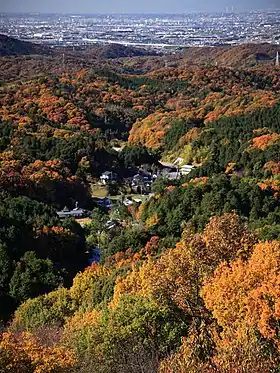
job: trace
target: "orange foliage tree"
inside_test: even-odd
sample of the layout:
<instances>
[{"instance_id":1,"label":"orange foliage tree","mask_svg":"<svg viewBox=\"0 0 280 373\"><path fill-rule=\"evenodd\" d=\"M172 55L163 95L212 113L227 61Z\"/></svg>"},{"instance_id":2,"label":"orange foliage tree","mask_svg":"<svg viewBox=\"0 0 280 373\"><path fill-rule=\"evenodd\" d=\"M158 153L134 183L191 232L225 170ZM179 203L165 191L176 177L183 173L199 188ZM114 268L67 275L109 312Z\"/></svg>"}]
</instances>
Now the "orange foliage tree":
<instances>
[{"instance_id":1,"label":"orange foliage tree","mask_svg":"<svg viewBox=\"0 0 280 373\"><path fill-rule=\"evenodd\" d=\"M2 372L21 373L42 373L69 372L74 366L76 362L74 354L65 348L60 346L41 346L35 337L28 333L17 334L17 335L8 332L2 334L0 338L0 369Z\"/></svg>"},{"instance_id":2,"label":"orange foliage tree","mask_svg":"<svg viewBox=\"0 0 280 373\"><path fill-rule=\"evenodd\" d=\"M218 267L213 277L206 282L201 293L207 308L212 311L213 315L223 330L218 347L217 364L228 364L228 369L233 366L237 369L238 364L246 364L244 357L248 353L248 362L259 372L268 372L279 364L279 356L280 346L279 342L280 294L280 244L277 240L272 242L259 243L255 245L251 256L248 260L236 259L229 264L223 263Z\"/></svg>"}]
</instances>

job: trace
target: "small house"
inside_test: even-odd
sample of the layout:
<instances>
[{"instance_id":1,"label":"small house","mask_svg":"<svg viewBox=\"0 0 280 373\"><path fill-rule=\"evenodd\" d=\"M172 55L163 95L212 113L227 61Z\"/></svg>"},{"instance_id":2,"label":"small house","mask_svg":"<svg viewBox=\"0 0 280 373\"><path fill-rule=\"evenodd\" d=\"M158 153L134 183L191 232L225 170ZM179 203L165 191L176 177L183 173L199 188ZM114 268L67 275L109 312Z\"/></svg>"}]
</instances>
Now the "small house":
<instances>
[{"instance_id":1,"label":"small house","mask_svg":"<svg viewBox=\"0 0 280 373\"><path fill-rule=\"evenodd\" d=\"M105 185L109 182L112 181L116 181L117 179L117 174L111 171L105 171L100 177L101 182Z\"/></svg>"},{"instance_id":2,"label":"small house","mask_svg":"<svg viewBox=\"0 0 280 373\"><path fill-rule=\"evenodd\" d=\"M76 208L72 210L69 210L65 209L61 211L57 211L57 215L58 215L60 219L64 219L72 217L77 219L78 218L83 218L88 216L89 214L90 213L86 210L80 208Z\"/></svg>"},{"instance_id":3,"label":"small house","mask_svg":"<svg viewBox=\"0 0 280 373\"><path fill-rule=\"evenodd\" d=\"M180 167L179 171L182 176L188 175L195 167L196 166L190 165L185 164L185 165L180 166Z\"/></svg>"},{"instance_id":4,"label":"small house","mask_svg":"<svg viewBox=\"0 0 280 373\"><path fill-rule=\"evenodd\" d=\"M105 197L105 198L98 200L97 204L101 207L105 208L106 209L110 209L112 206L112 202L109 198Z\"/></svg>"},{"instance_id":5,"label":"small house","mask_svg":"<svg viewBox=\"0 0 280 373\"><path fill-rule=\"evenodd\" d=\"M140 174L135 174L133 178L131 184L132 191L135 193L139 193L143 194L148 193L151 191L152 179L150 174L146 173L142 173Z\"/></svg>"}]
</instances>

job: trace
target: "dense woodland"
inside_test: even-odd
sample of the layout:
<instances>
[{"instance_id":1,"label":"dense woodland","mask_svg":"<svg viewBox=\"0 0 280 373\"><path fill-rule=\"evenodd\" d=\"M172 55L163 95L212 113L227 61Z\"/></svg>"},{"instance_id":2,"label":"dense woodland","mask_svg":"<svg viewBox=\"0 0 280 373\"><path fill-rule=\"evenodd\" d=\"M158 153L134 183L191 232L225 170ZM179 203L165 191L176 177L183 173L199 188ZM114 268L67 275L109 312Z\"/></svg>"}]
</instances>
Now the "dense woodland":
<instances>
[{"instance_id":1,"label":"dense woodland","mask_svg":"<svg viewBox=\"0 0 280 373\"><path fill-rule=\"evenodd\" d=\"M11 56L1 57L0 162L0 372L27 373L32 372L169 373L280 372L279 320L280 312L280 71L269 62L264 65L258 63L256 46L240 47L239 53L246 55L247 66L238 67L226 66L226 62L236 55L239 49L211 50L211 60L205 63L205 49L175 56L135 56L134 51L106 50L102 57L91 56L91 52L67 52L64 67L57 53L46 56ZM189 175L173 180L160 177L153 183L151 196L146 201L127 206L116 204L108 211L98 207L91 193L91 186L105 170L112 170L122 177L135 167L145 164L156 171L159 160L173 162L178 158L196 167ZM91 212L91 222L83 227L74 219L59 220L56 210L75 206L76 201ZM98 244L102 251L102 261L88 266L86 253ZM116 219L121 223L109 230L106 224L109 219ZM269 55L268 46L262 46Z\"/></svg>"}]
</instances>

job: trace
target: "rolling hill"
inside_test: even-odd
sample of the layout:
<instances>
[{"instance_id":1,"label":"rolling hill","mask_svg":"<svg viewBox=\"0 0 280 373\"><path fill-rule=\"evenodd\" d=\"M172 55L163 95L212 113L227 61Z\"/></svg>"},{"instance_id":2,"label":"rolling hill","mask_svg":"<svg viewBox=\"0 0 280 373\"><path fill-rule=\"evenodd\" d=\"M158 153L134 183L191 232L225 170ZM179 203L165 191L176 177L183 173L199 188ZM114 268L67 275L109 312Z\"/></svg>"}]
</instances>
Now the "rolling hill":
<instances>
[{"instance_id":1,"label":"rolling hill","mask_svg":"<svg viewBox=\"0 0 280 373\"><path fill-rule=\"evenodd\" d=\"M194 47L188 48L184 50L184 56L183 61L189 63L195 64L208 63L231 67L247 67L262 63L272 63L274 60L279 46L270 44L246 44L237 46L205 47L200 48Z\"/></svg>"},{"instance_id":2,"label":"rolling hill","mask_svg":"<svg viewBox=\"0 0 280 373\"><path fill-rule=\"evenodd\" d=\"M49 48L44 46L39 45L28 42L23 41L0 34L0 56L8 56L31 55L35 55L50 54L51 52Z\"/></svg>"}]
</instances>

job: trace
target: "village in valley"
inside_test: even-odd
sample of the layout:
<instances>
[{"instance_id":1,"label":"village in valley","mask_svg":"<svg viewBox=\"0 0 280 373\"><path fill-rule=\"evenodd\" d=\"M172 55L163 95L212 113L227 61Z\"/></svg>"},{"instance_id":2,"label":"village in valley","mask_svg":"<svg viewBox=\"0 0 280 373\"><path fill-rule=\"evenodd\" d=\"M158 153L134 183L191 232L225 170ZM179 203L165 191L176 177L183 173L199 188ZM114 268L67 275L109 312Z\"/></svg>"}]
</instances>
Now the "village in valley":
<instances>
[{"instance_id":1,"label":"village in valley","mask_svg":"<svg viewBox=\"0 0 280 373\"><path fill-rule=\"evenodd\" d=\"M120 219L111 217L111 212L120 207L139 206L143 201L147 201L154 195L153 190L153 185L156 180L170 181L179 179L189 174L196 166L189 164L184 164L183 158L178 158L174 163L160 162L152 165L144 164L137 168L137 173L127 177L122 177L112 170L107 170L100 175L99 179L91 183L92 198L98 208L108 215L103 224L102 230L107 231L112 231L115 227L120 227L125 223ZM80 206L77 200L74 207L70 209L67 205L63 210L57 212L58 217L62 220L69 218L74 218L83 228L90 224L94 218L91 211ZM99 262L101 258L101 249L98 247L92 247L90 250L89 264L95 261ZM102 234L102 231L97 231L99 236Z\"/></svg>"}]
</instances>

